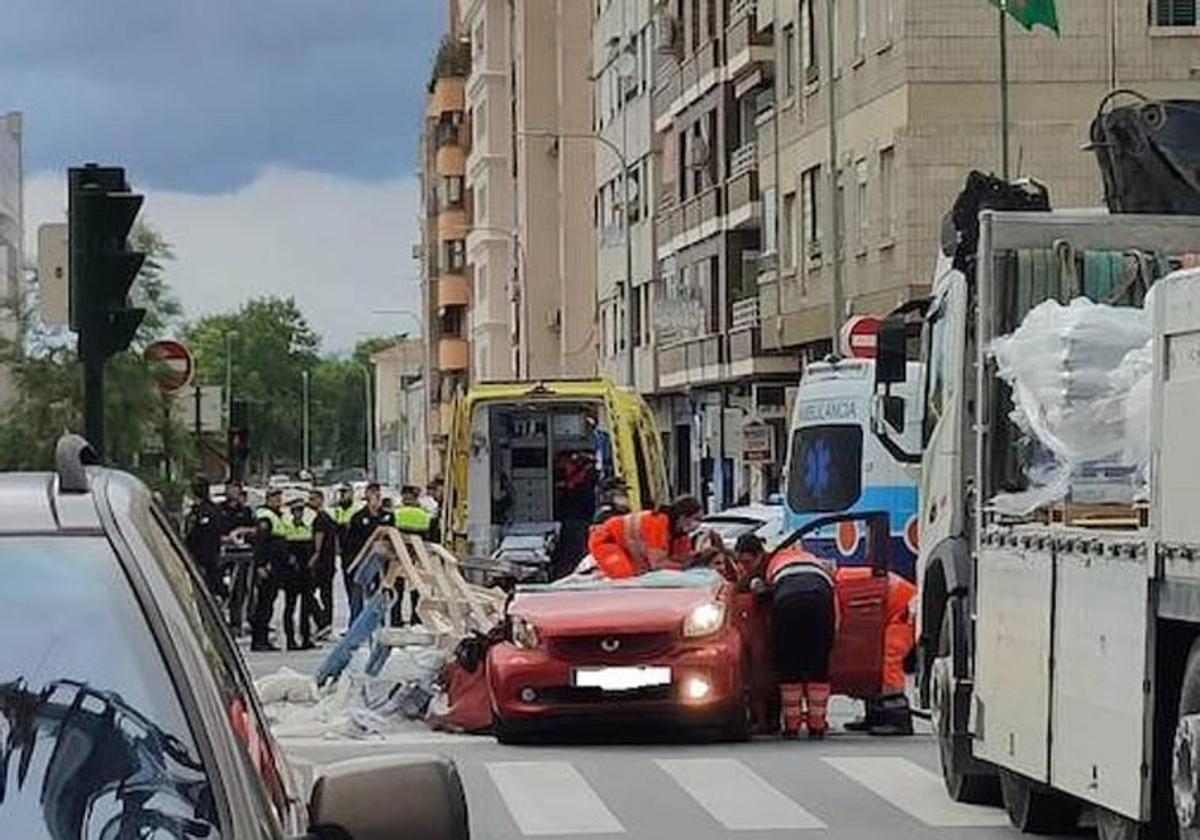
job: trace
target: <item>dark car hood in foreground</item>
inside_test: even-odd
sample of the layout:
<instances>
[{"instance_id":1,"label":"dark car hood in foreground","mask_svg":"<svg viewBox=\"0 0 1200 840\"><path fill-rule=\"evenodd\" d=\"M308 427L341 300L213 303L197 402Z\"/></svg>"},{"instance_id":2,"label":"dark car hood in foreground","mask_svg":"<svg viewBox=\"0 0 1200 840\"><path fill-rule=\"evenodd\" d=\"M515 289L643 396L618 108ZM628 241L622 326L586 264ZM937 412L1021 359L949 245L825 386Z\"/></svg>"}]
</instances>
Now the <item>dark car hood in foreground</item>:
<instances>
[{"instance_id":1,"label":"dark car hood in foreground","mask_svg":"<svg viewBox=\"0 0 1200 840\"><path fill-rule=\"evenodd\" d=\"M616 632L625 633L671 632L679 630L685 617L696 607L721 597L728 582L707 569L687 572L661 572L625 581L560 582L554 585L520 588L510 607L510 613L532 622L541 636L568 636L591 635Z\"/></svg>"}]
</instances>

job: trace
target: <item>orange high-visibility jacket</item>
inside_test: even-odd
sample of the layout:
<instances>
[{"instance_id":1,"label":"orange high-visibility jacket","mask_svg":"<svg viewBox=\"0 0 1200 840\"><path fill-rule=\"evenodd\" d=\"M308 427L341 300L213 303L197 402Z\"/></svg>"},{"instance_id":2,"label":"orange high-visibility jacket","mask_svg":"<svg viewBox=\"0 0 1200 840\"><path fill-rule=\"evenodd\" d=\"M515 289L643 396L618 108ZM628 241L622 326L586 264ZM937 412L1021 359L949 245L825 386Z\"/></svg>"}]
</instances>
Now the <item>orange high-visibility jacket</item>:
<instances>
[{"instance_id":1,"label":"orange high-visibility jacket","mask_svg":"<svg viewBox=\"0 0 1200 840\"><path fill-rule=\"evenodd\" d=\"M624 578L633 577L656 569L678 567L691 552L691 542L687 536L672 538L670 520L667 514L654 511L642 511L611 518L591 528L588 543L589 552L602 572L609 578Z\"/></svg>"}]
</instances>

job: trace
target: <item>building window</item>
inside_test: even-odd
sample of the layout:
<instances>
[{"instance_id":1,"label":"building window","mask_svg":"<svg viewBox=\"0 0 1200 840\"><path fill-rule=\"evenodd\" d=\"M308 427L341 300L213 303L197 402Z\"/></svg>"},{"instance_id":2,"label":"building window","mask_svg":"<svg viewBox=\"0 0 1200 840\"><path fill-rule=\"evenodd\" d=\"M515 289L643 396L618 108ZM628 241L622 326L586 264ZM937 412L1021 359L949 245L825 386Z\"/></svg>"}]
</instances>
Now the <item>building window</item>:
<instances>
[{"instance_id":1,"label":"building window","mask_svg":"<svg viewBox=\"0 0 1200 840\"><path fill-rule=\"evenodd\" d=\"M709 325L709 334L719 334L722 328L720 288L720 258L716 256L711 256L708 262Z\"/></svg>"},{"instance_id":2,"label":"building window","mask_svg":"<svg viewBox=\"0 0 1200 840\"><path fill-rule=\"evenodd\" d=\"M464 270L466 263L466 256L465 241L460 239L458 240L449 240L445 242L445 261L447 270L453 272L458 272Z\"/></svg>"},{"instance_id":3,"label":"building window","mask_svg":"<svg viewBox=\"0 0 1200 840\"><path fill-rule=\"evenodd\" d=\"M461 205L463 201L463 193L464 185L462 176L444 176L442 179L442 203L444 207L455 206Z\"/></svg>"},{"instance_id":4,"label":"building window","mask_svg":"<svg viewBox=\"0 0 1200 840\"><path fill-rule=\"evenodd\" d=\"M854 0L855 42L855 57L862 57L865 53L868 30L868 21L867 0ZM887 0L874 0L878 3L882 1L886 4Z\"/></svg>"},{"instance_id":5,"label":"building window","mask_svg":"<svg viewBox=\"0 0 1200 840\"><path fill-rule=\"evenodd\" d=\"M783 201L781 227L781 262L784 267L789 267L795 264L794 246L796 239L796 194L792 192L785 195Z\"/></svg>"},{"instance_id":6,"label":"building window","mask_svg":"<svg viewBox=\"0 0 1200 840\"><path fill-rule=\"evenodd\" d=\"M701 0L692 0L691 9L691 50L693 54L699 50L701 30L700 9Z\"/></svg>"},{"instance_id":7,"label":"building window","mask_svg":"<svg viewBox=\"0 0 1200 840\"><path fill-rule=\"evenodd\" d=\"M891 239L894 234L894 226L895 212L894 203L895 199L894 176L894 148L888 147L880 151L880 191L881 213L881 234L886 239Z\"/></svg>"},{"instance_id":8,"label":"building window","mask_svg":"<svg viewBox=\"0 0 1200 840\"><path fill-rule=\"evenodd\" d=\"M795 47L795 31L793 25L789 25L784 28L783 37L783 52L782 56L783 66L783 96L785 100L793 96L795 87L794 69L796 60Z\"/></svg>"},{"instance_id":9,"label":"building window","mask_svg":"<svg viewBox=\"0 0 1200 840\"><path fill-rule=\"evenodd\" d=\"M1197 10L1200 5L1200 0L1154 0L1154 25L1161 26L1196 26L1200 17Z\"/></svg>"},{"instance_id":10,"label":"building window","mask_svg":"<svg viewBox=\"0 0 1200 840\"><path fill-rule=\"evenodd\" d=\"M855 210L857 217L856 229L860 248L865 248L868 240L870 210L868 196L868 165L865 158L857 161L855 165L856 187L856 193Z\"/></svg>"},{"instance_id":11,"label":"building window","mask_svg":"<svg viewBox=\"0 0 1200 840\"><path fill-rule=\"evenodd\" d=\"M642 334L642 287L633 289L631 299L631 316L632 320L631 331L634 338L634 346L639 347L643 345Z\"/></svg>"},{"instance_id":12,"label":"building window","mask_svg":"<svg viewBox=\"0 0 1200 840\"><path fill-rule=\"evenodd\" d=\"M777 191L773 187L764 190L762 194L763 210L763 222L761 238L762 254L767 255L774 254L777 249L777 229L776 231L778 209L776 205L777 197Z\"/></svg>"},{"instance_id":13,"label":"building window","mask_svg":"<svg viewBox=\"0 0 1200 840\"><path fill-rule=\"evenodd\" d=\"M635 224L641 220L641 203L640 199L641 189L641 179L638 167L632 167L628 174L630 181L628 187L628 203L626 207L625 195L621 196L622 205L630 215L629 220L630 224Z\"/></svg>"},{"instance_id":14,"label":"building window","mask_svg":"<svg viewBox=\"0 0 1200 840\"><path fill-rule=\"evenodd\" d=\"M835 76L840 72L841 64L841 40L840 36L841 28L841 14L836 0L827 0L833 8L832 12L833 28L831 43L831 75Z\"/></svg>"},{"instance_id":15,"label":"building window","mask_svg":"<svg viewBox=\"0 0 1200 840\"><path fill-rule=\"evenodd\" d=\"M801 29L800 37L801 43L801 68L805 83L815 82L819 77L819 72L817 60L817 36L814 12L814 0L801 0L799 20Z\"/></svg>"},{"instance_id":16,"label":"building window","mask_svg":"<svg viewBox=\"0 0 1200 840\"><path fill-rule=\"evenodd\" d=\"M706 0L706 27L707 37L710 39L716 38L718 34L718 29L716 9L716 0Z\"/></svg>"},{"instance_id":17,"label":"building window","mask_svg":"<svg viewBox=\"0 0 1200 840\"><path fill-rule=\"evenodd\" d=\"M880 28L880 42L885 44L891 42L895 36L896 14L896 4L897 0L880 0L882 18Z\"/></svg>"},{"instance_id":18,"label":"building window","mask_svg":"<svg viewBox=\"0 0 1200 840\"><path fill-rule=\"evenodd\" d=\"M487 297L488 267L486 263L481 263L476 265L474 270L475 278L475 301L480 302L485 301Z\"/></svg>"},{"instance_id":19,"label":"building window","mask_svg":"<svg viewBox=\"0 0 1200 840\"><path fill-rule=\"evenodd\" d=\"M484 105L481 104L474 107L472 111L472 117L474 129L473 136L475 145L482 145L486 131L486 111Z\"/></svg>"},{"instance_id":20,"label":"building window","mask_svg":"<svg viewBox=\"0 0 1200 840\"><path fill-rule=\"evenodd\" d=\"M802 225L801 247L803 256L808 257L819 257L821 252L820 237L818 192L820 179L820 166L816 166L802 172L801 177Z\"/></svg>"},{"instance_id":21,"label":"building window","mask_svg":"<svg viewBox=\"0 0 1200 840\"><path fill-rule=\"evenodd\" d=\"M485 53L485 22L481 19L475 25L472 37L473 56L475 60L479 60Z\"/></svg>"},{"instance_id":22,"label":"building window","mask_svg":"<svg viewBox=\"0 0 1200 840\"><path fill-rule=\"evenodd\" d=\"M843 226L840 238L835 235L833 244L834 258L839 260L844 256L846 235L845 231L853 228L849 227L852 220L847 216L849 212L846 200L846 173L841 169L837 169L835 180L836 187L834 191L835 199L834 209L835 217L841 220Z\"/></svg>"}]
</instances>

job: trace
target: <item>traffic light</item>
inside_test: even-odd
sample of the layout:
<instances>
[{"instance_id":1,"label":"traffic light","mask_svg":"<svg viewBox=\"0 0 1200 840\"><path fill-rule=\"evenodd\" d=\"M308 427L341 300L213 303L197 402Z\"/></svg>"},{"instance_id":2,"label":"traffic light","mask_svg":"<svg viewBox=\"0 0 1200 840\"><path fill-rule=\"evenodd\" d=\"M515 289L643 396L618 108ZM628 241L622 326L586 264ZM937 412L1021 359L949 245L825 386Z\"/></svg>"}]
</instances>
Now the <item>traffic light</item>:
<instances>
[{"instance_id":1,"label":"traffic light","mask_svg":"<svg viewBox=\"0 0 1200 840\"><path fill-rule=\"evenodd\" d=\"M84 376L85 425L87 438L98 451L103 447L103 375L105 360L128 348L145 315L145 310L129 306L130 289L146 256L129 248L128 237L143 200L143 196L131 193L122 168L88 165L69 169L68 237L69 241L70 328L78 334L78 348Z\"/></svg>"},{"instance_id":2,"label":"traffic light","mask_svg":"<svg viewBox=\"0 0 1200 840\"><path fill-rule=\"evenodd\" d=\"M249 405L246 401L236 400L230 402L230 412L228 434L228 459L231 481L243 481L250 455L249 418Z\"/></svg>"}]
</instances>

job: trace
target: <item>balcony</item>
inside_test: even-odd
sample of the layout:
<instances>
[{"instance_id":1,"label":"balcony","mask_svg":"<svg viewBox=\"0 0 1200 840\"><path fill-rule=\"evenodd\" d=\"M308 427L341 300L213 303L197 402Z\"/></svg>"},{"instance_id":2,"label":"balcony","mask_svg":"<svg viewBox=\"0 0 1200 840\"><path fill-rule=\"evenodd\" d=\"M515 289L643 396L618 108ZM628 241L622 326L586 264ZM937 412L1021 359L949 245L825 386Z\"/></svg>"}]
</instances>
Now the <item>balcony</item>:
<instances>
[{"instance_id":1,"label":"balcony","mask_svg":"<svg viewBox=\"0 0 1200 840\"><path fill-rule=\"evenodd\" d=\"M437 222L438 237L440 241L464 240L470 231L470 222L466 209L450 207L442 210L438 215Z\"/></svg>"},{"instance_id":2,"label":"balcony","mask_svg":"<svg viewBox=\"0 0 1200 840\"><path fill-rule=\"evenodd\" d=\"M464 177L466 170L466 157L463 148L458 145L448 145L438 148L435 163L435 170L437 175L445 177Z\"/></svg>"},{"instance_id":3,"label":"balcony","mask_svg":"<svg viewBox=\"0 0 1200 840\"><path fill-rule=\"evenodd\" d=\"M677 70L673 68L660 75L652 97L652 108L656 131L665 131L669 128L670 120L677 113L702 96L718 83L719 79L716 70L723 64L720 39L711 39L683 60Z\"/></svg>"},{"instance_id":4,"label":"balcony","mask_svg":"<svg viewBox=\"0 0 1200 840\"><path fill-rule=\"evenodd\" d=\"M447 113L464 111L465 101L465 79L456 77L444 77L436 80L428 101L427 116L436 119Z\"/></svg>"},{"instance_id":5,"label":"balcony","mask_svg":"<svg viewBox=\"0 0 1200 840\"><path fill-rule=\"evenodd\" d=\"M757 152L757 145L752 141L741 146L731 155L730 166L730 176L726 189L729 220L729 227L735 228L756 227L760 216L760 195Z\"/></svg>"},{"instance_id":6,"label":"balcony","mask_svg":"<svg viewBox=\"0 0 1200 840\"><path fill-rule=\"evenodd\" d=\"M682 208L682 229L684 233L688 234L708 223L716 221L721 213L721 187L711 187L703 192L685 201ZM703 238L704 234L700 232L699 237Z\"/></svg>"},{"instance_id":7,"label":"balcony","mask_svg":"<svg viewBox=\"0 0 1200 840\"><path fill-rule=\"evenodd\" d=\"M438 345L438 367L442 372L467 370L469 357L469 344L465 339L454 337L442 337Z\"/></svg>"},{"instance_id":8,"label":"balcony","mask_svg":"<svg viewBox=\"0 0 1200 840\"><path fill-rule=\"evenodd\" d=\"M763 65L774 61L773 35L770 31L760 31L757 19L757 3L753 0L736 0L731 9L730 22L726 31L726 66L729 77L734 78L761 69Z\"/></svg>"},{"instance_id":9,"label":"balcony","mask_svg":"<svg viewBox=\"0 0 1200 840\"><path fill-rule=\"evenodd\" d=\"M437 287L437 300L439 308L470 305L470 283L465 275L456 273L447 273L439 277Z\"/></svg>"},{"instance_id":10,"label":"balcony","mask_svg":"<svg viewBox=\"0 0 1200 840\"><path fill-rule=\"evenodd\" d=\"M456 146L465 145L466 136L463 127L460 123L448 122L443 121L438 123L434 130L435 147L439 148L450 145Z\"/></svg>"},{"instance_id":11,"label":"balcony","mask_svg":"<svg viewBox=\"0 0 1200 840\"><path fill-rule=\"evenodd\" d=\"M683 341L675 345L661 348L658 352L659 382L661 387L670 389L721 381L724 357L722 337L717 334Z\"/></svg>"}]
</instances>

